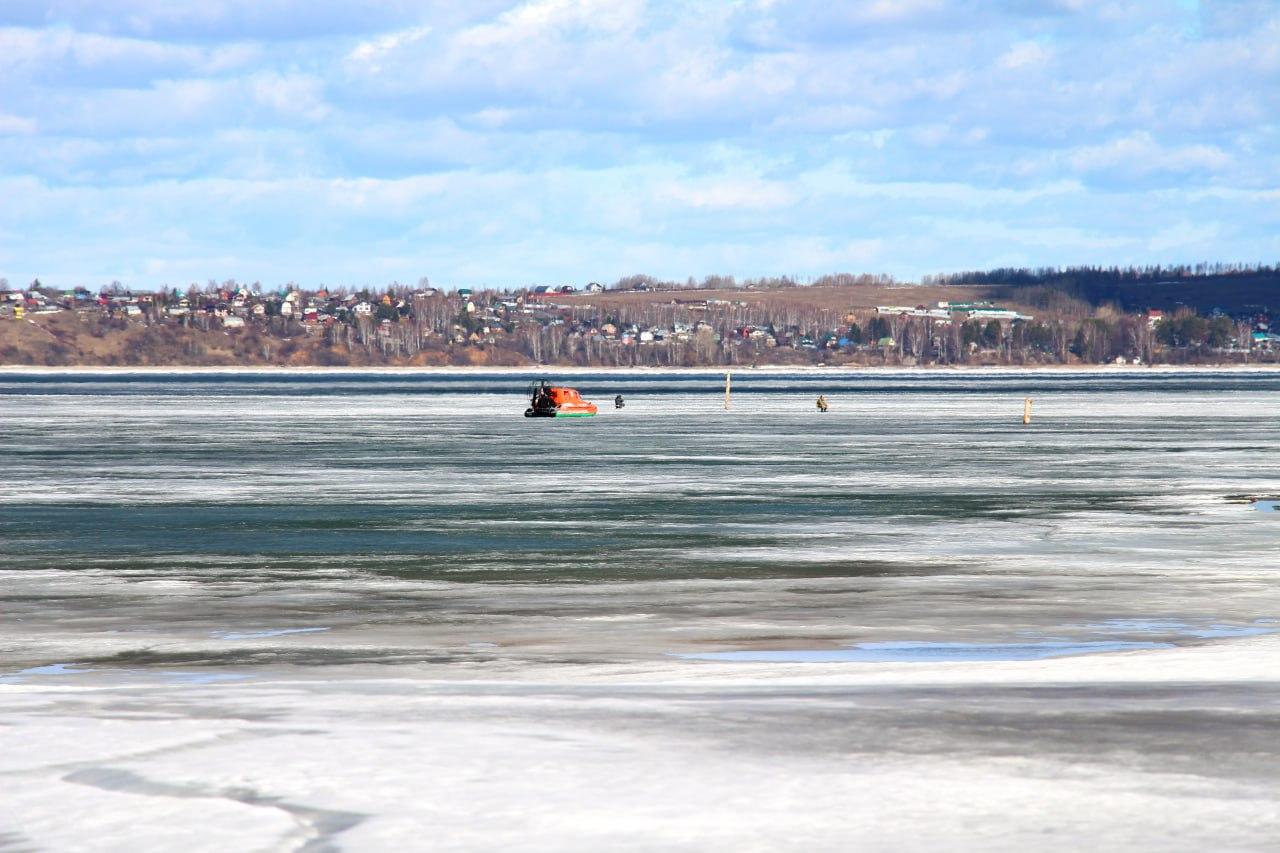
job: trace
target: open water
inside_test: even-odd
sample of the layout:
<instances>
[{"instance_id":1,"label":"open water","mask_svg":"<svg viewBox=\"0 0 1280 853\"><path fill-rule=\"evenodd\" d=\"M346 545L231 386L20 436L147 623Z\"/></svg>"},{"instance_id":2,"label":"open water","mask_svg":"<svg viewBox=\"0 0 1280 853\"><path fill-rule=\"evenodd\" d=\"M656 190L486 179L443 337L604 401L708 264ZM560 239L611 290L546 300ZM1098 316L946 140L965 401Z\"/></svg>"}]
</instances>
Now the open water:
<instances>
[{"instance_id":1,"label":"open water","mask_svg":"<svg viewBox=\"0 0 1280 853\"><path fill-rule=\"evenodd\" d=\"M1078 849L1269 849L1280 828L1280 515L1280 372L912 373L738 371L728 412L719 374L578 373L572 383L602 408L596 419L523 419L529 374L0 374L0 792L0 849L403 849L429 837L432 849ZM1034 398L1033 424L1021 424L1024 396Z\"/></svg>"}]
</instances>

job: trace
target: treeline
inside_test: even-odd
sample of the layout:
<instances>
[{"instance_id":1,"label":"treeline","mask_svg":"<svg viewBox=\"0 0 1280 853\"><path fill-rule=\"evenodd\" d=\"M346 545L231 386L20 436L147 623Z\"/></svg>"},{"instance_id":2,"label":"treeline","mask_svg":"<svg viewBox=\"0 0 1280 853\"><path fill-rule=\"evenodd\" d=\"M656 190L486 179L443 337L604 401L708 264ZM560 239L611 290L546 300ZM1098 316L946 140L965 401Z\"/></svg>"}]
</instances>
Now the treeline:
<instances>
[{"instance_id":1,"label":"treeline","mask_svg":"<svg viewBox=\"0 0 1280 853\"><path fill-rule=\"evenodd\" d=\"M863 273L831 273L803 280L788 276L760 277L739 279L732 275L709 275L699 279L691 276L683 280L663 279L644 274L635 274L622 277L609 285L606 289L623 291L644 289L656 291L683 290L726 290L741 289L764 290L782 290L804 286L836 287L871 286L887 286L896 284L897 280L892 275Z\"/></svg>"},{"instance_id":2,"label":"treeline","mask_svg":"<svg viewBox=\"0 0 1280 853\"><path fill-rule=\"evenodd\" d=\"M968 271L923 277L923 284L1050 285L1057 285L1069 282L1085 287L1098 287L1123 283L1153 283L1177 281L1193 278L1269 276L1280 281L1280 266L1276 265L1210 262L1203 262L1192 265L1153 265L1118 267L1087 266L1024 268L1000 268L984 271Z\"/></svg>"},{"instance_id":3,"label":"treeline","mask_svg":"<svg viewBox=\"0 0 1280 853\"><path fill-rule=\"evenodd\" d=\"M982 285L999 288L999 297L1047 308L1067 306L1074 300L1093 306L1111 303L1124 310L1167 309L1185 306L1208 312L1214 309L1227 313L1234 313L1248 309L1266 309L1280 305L1280 264L1201 263L1191 265L1107 267L1093 266L1025 268L1003 268L926 276L921 283L940 285Z\"/></svg>"}]
</instances>

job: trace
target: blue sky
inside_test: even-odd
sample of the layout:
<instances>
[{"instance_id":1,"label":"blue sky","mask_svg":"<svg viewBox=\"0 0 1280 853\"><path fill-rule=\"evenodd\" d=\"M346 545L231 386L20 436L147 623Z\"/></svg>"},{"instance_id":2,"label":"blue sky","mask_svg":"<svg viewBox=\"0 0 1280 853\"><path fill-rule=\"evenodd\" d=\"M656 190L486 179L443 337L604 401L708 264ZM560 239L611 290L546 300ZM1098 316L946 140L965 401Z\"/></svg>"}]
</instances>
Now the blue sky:
<instances>
[{"instance_id":1,"label":"blue sky","mask_svg":"<svg viewBox=\"0 0 1280 853\"><path fill-rule=\"evenodd\" d=\"M931 272L1009 265L1280 260L1280 2L1269 0L930 0L674 2L647 0L531 0L524 2L401 0L3 0L0 4L0 274L12 282L174 284L212 279L361 285L430 280L448 286L606 281L639 271L666 277L884 272L907 280Z\"/></svg>"}]
</instances>

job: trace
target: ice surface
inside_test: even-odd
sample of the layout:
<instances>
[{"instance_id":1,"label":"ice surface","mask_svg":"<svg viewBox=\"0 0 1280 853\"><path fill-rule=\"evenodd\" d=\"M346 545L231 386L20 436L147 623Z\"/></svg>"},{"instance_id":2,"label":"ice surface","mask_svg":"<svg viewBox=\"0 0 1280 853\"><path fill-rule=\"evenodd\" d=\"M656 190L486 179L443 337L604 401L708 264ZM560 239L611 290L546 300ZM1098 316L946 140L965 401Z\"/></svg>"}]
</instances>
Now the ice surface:
<instances>
[{"instance_id":1,"label":"ice surface","mask_svg":"<svg viewBox=\"0 0 1280 853\"><path fill-rule=\"evenodd\" d=\"M601 400L625 392L629 406L583 422L536 424L521 418L523 377L505 373L313 372L298 376L0 374L4 464L0 480L0 849L211 850L1029 850L1270 850L1280 833L1280 549L1273 521L1232 499L1280 493L1280 373L1142 371L1106 373L735 372L734 409L725 413L715 373L579 372L574 381ZM1035 395L1036 423L1021 427L1021 399ZM819 391L833 404L821 420L811 410Z\"/></svg>"},{"instance_id":2,"label":"ice surface","mask_svg":"<svg viewBox=\"0 0 1280 853\"><path fill-rule=\"evenodd\" d=\"M685 849L1078 849L1081 838L1104 837L1103 849L1267 849L1280 827L1274 784L1276 684L1253 680L1261 667L1274 674L1275 639L1236 640L1230 648L1131 652L1119 656L1151 679L1139 690L1129 678L1101 687L1094 671L1108 656L1040 661L929 664L888 688L867 686L843 664L811 664L818 672L799 677L788 665L737 666L696 661L668 663L659 671L541 671L542 682L462 683L354 672L317 679L298 674L172 693L161 687L8 688L6 721L29 734L0 756L0 774L27 780L13 800L7 829L48 850L76 846L89 826L97 837L126 838L150 850L181 842L195 850L293 848L321 840L351 850L389 849L429 838L432 849L628 850ZM715 686L703 685L694 670L720 667ZM74 825L54 817L73 806L81 817Z\"/></svg>"},{"instance_id":3,"label":"ice surface","mask_svg":"<svg viewBox=\"0 0 1280 853\"><path fill-rule=\"evenodd\" d=\"M56 663L40 666L29 667L14 673L0 673L0 683L15 681L36 676L51 676L74 675L92 671L91 668L78 667L73 664Z\"/></svg>"},{"instance_id":4,"label":"ice surface","mask_svg":"<svg viewBox=\"0 0 1280 853\"><path fill-rule=\"evenodd\" d=\"M265 629L254 631L216 631L210 632L210 637L226 640L239 640L268 638L293 634L322 632L331 630L327 627L311 627L307 628Z\"/></svg>"},{"instance_id":5,"label":"ice surface","mask_svg":"<svg viewBox=\"0 0 1280 853\"><path fill-rule=\"evenodd\" d=\"M873 662L982 661L1037 660L1078 655L1163 648L1173 648L1172 644L1162 643L1109 641L1063 642L1058 640L1020 643L929 643L922 642L864 643L847 649L825 650L767 650L715 652L680 655L689 659L762 662Z\"/></svg>"}]
</instances>

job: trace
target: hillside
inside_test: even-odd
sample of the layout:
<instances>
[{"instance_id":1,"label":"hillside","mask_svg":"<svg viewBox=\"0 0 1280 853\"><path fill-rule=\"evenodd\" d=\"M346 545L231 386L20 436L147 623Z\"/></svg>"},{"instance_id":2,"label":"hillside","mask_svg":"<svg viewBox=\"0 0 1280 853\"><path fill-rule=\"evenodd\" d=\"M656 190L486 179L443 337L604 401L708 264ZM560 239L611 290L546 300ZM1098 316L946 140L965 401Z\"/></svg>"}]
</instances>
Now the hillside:
<instances>
[{"instance_id":1,"label":"hillside","mask_svg":"<svg viewBox=\"0 0 1280 853\"><path fill-rule=\"evenodd\" d=\"M0 319L0 365L95 366L356 366L393 365L416 366L520 365L531 363L525 355L501 348L455 347L443 343L425 346L412 356L385 357L379 349L347 348L328 344L323 337L304 334L282 337L257 329L207 331L179 325L150 325L100 319L86 312L63 311L57 314L37 315L20 321Z\"/></svg>"},{"instance_id":2,"label":"hillside","mask_svg":"<svg viewBox=\"0 0 1280 853\"><path fill-rule=\"evenodd\" d=\"M599 307L605 309L657 304L695 303L716 300L739 303L772 311L817 310L841 313L869 311L878 306L935 306L940 302L992 301L1001 297L1006 288L990 285L881 285L859 284L833 286L815 285L771 289L734 288L730 289L689 289L637 291L608 290L598 293L578 293L554 297L557 304ZM1011 305L1010 307L1028 309L1026 305Z\"/></svg>"},{"instance_id":3,"label":"hillside","mask_svg":"<svg viewBox=\"0 0 1280 853\"><path fill-rule=\"evenodd\" d=\"M906 286L866 277L802 286L784 280L702 288L624 279L613 288L581 293L546 287L511 291L390 287L382 292L286 288L274 292L236 284L136 294L123 289L62 291L41 287L0 292L0 364L63 366L514 366L540 364L591 366L837 365L1151 363L1242 363L1274 358L1280 348L1265 305L1274 301L1275 275L1234 273L1170 282L1156 272L1103 270L1045 271L1001 270L966 274L980 281L935 280ZM1229 313L1220 310L1225 299L1239 308Z\"/></svg>"}]
</instances>

